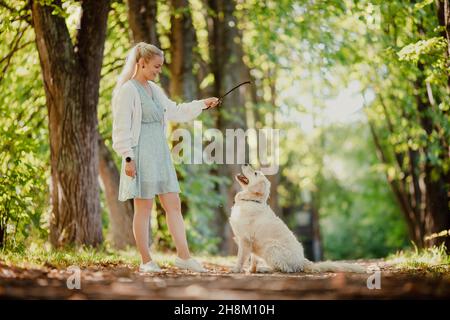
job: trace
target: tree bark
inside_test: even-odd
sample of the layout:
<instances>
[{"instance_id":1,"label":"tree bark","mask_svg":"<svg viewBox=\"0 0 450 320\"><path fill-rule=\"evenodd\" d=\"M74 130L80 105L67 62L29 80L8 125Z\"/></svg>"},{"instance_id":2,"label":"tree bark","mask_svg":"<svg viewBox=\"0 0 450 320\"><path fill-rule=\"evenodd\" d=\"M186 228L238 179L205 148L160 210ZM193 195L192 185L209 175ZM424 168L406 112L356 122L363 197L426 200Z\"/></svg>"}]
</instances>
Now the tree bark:
<instances>
[{"instance_id":1,"label":"tree bark","mask_svg":"<svg viewBox=\"0 0 450 320\"><path fill-rule=\"evenodd\" d=\"M270 96L270 103L272 108L272 112L271 116L272 118L272 122L273 123L269 124L271 128L275 129L277 125L276 118L277 120L277 113L276 96L277 98L276 89L276 84L277 74L276 76L277 70L273 69L268 74L269 78ZM267 176L267 177L271 183L269 202L269 204L272 209L277 215L281 216L282 213L280 209L277 189L280 179L280 171L272 175ZM317 229L317 234L319 234L318 231Z\"/></svg>"},{"instance_id":2,"label":"tree bark","mask_svg":"<svg viewBox=\"0 0 450 320\"><path fill-rule=\"evenodd\" d=\"M129 23L132 34L132 41L135 45L139 42L145 42L156 46L162 49L156 27L157 21L157 0L128 0L128 11ZM168 92L170 80L167 76L162 73L160 79L162 87ZM166 61L164 65L168 65Z\"/></svg>"},{"instance_id":3,"label":"tree bark","mask_svg":"<svg viewBox=\"0 0 450 320\"><path fill-rule=\"evenodd\" d=\"M425 222L425 191L423 187L423 176L419 160L420 155L418 150L413 150L408 146L407 153L396 151L395 148L391 148L395 160L394 165L397 164L397 170L404 172L404 177L399 181L389 181L393 188L398 201L407 203L407 205L400 205L400 210L408 210L404 213L405 219L409 220L408 225L413 236L411 238L418 247L424 247L424 242L423 238L425 234L424 226ZM387 124L387 131L389 135L395 134L396 130L392 121L390 111L382 95L378 90L378 95ZM400 112L402 118L406 118L408 122L413 122L416 120L409 115L403 108ZM374 138L377 147L386 149L387 154L389 147L380 145L379 139ZM408 140L413 138L408 135ZM374 131L372 134L377 135ZM392 97L393 101L396 99Z\"/></svg>"},{"instance_id":4,"label":"tree bark","mask_svg":"<svg viewBox=\"0 0 450 320\"><path fill-rule=\"evenodd\" d=\"M130 28L132 32L132 37L135 44L139 42L145 42L156 45L158 48L160 44L156 29L157 15L157 1L153 0L148 1L146 0L128 0L128 15Z\"/></svg>"},{"instance_id":5,"label":"tree bark","mask_svg":"<svg viewBox=\"0 0 450 320\"><path fill-rule=\"evenodd\" d=\"M105 144L102 138L100 136L98 141L99 151L99 171L102 182L109 214L109 233L108 237L115 249L124 249L128 246L134 246L135 243L132 226L134 211L132 199L125 202L118 201L120 174L114 161L111 152Z\"/></svg>"},{"instance_id":6,"label":"tree bark","mask_svg":"<svg viewBox=\"0 0 450 320\"><path fill-rule=\"evenodd\" d=\"M412 241L419 247L423 247L422 234L418 228L418 224L415 218L413 211L410 206L410 204L405 198L405 191L401 187L397 180L388 178L388 182L400 206L401 211L405 218L408 228L409 236ZM379 136L375 130L375 126L368 117L368 122L369 126L374 142L379 160L383 163L389 163L389 159L387 157L386 152L381 143Z\"/></svg>"},{"instance_id":7,"label":"tree bark","mask_svg":"<svg viewBox=\"0 0 450 320\"><path fill-rule=\"evenodd\" d=\"M170 49L171 55L170 72L171 76L170 85L170 94L173 99L181 99L189 101L197 98L198 87L196 78L193 72L193 61L194 51L196 44L196 36L192 21L190 9L188 0L171 0L171 33L169 37L171 45Z\"/></svg>"},{"instance_id":8,"label":"tree bark","mask_svg":"<svg viewBox=\"0 0 450 320\"><path fill-rule=\"evenodd\" d=\"M211 64L211 69L214 76L214 95L219 96L246 79L246 69L242 59L243 55L241 44L242 37L237 27L237 22L234 15L235 1L215 0L208 0L209 13L208 24ZM235 253L236 248L228 222L228 217L234 201L234 196L241 189L233 177L242 170L240 164L225 164L219 166L218 171L213 173L231 178L232 186L218 185L217 189L225 199L224 205L218 208L217 219L218 235L222 237L221 252L228 254ZM244 103L245 85L228 95L223 104L216 110L211 110L216 118L216 128L220 129L224 134L226 129L240 129L247 130ZM235 148L235 156L241 155L246 151ZM232 162L236 163L236 159Z\"/></svg>"},{"instance_id":9,"label":"tree bark","mask_svg":"<svg viewBox=\"0 0 450 320\"><path fill-rule=\"evenodd\" d=\"M126 202L122 202L118 200L118 188L120 181L120 172L113 160L113 151L107 147L103 138L99 135L98 143L99 151L99 172L101 183L100 185L104 193L109 220L108 231L107 237L112 246L117 249L124 249L128 246L133 246L135 245L132 229L133 211L133 200L129 200Z\"/></svg>"},{"instance_id":10,"label":"tree bark","mask_svg":"<svg viewBox=\"0 0 450 320\"><path fill-rule=\"evenodd\" d=\"M179 101L191 101L198 98L198 83L193 71L194 50L197 44L195 30L192 21L190 5L188 0L171 0L171 32L169 36L170 42L170 50L171 62L169 66L170 74L169 92L172 99ZM189 202L181 198L181 207L183 214L189 211ZM178 123L172 123L172 129L175 130L180 127ZM181 175L178 175L179 182L182 183L184 179Z\"/></svg>"},{"instance_id":11,"label":"tree bark","mask_svg":"<svg viewBox=\"0 0 450 320\"><path fill-rule=\"evenodd\" d=\"M444 171L431 163L429 156L430 150L428 146L424 146L425 157L424 180L426 187L426 199L425 208L426 212L425 217L425 233L424 237L445 230L450 230L450 210L449 205L450 201L448 183L450 182L446 180L446 176ZM427 100L423 93L425 84L424 66L419 62L419 70L420 74L414 84L417 93L415 97L417 105L420 122L428 137L431 137L433 133L433 120L430 114L432 108L428 105ZM428 241L427 246L445 244L448 250L450 250L450 237L446 237L434 238ZM441 147L445 150L445 146ZM447 159L440 159L444 161Z\"/></svg>"},{"instance_id":12,"label":"tree bark","mask_svg":"<svg viewBox=\"0 0 450 320\"><path fill-rule=\"evenodd\" d=\"M429 141L440 136L439 129L439 123L434 120L432 113L439 113L434 102L434 98L430 96L430 90L425 80L424 65L419 60L416 80L411 83L415 107L414 111L408 111L402 106L399 117L405 119L410 123L417 121L427 135L427 141L417 150L413 150L409 147L403 152L392 150L394 158L390 159L391 146L384 142L378 137L373 124L369 121L376 146L381 155L381 159L383 163L396 165L405 177L400 180L396 179L388 179L407 221L411 239L415 242L418 247L427 247L444 243L449 251L450 245L450 237L434 237L426 241L428 236L450 229L449 191L448 184L450 180L450 172L445 172L444 168L438 163L433 162L430 157L430 153L435 149ZM448 20L449 14L448 0L436 1L439 24L444 26L443 37L448 40ZM378 93L387 121L387 135L396 134L400 129L393 126L389 116L391 111L387 110L380 93ZM449 149L447 139L439 137L438 141L431 142L440 144L439 149L445 151L439 153L440 163L445 162L448 156ZM420 19L413 24L421 38L426 37L426 31ZM390 43L397 43L398 34L395 23L391 23L394 29L394 35L386 34ZM395 107L396 97L391 97ZM446 117L446 111L442 111L442 117Z\"/></svg>"},{"instance_id":13,"label":"tree bark","mask_svg":"<svg viewBox=\"0 0 450 320\"><path fill-rule=\"evenodd\" d=\"M442 32L442 36L446 39L448 44L447 47L447 53L449 57L450 55L450 1L448 0L438 0L437 2L436 0L437 8L437 15L439 20L439 24L445 28Z\"/></svg>"},{"instance_id":14,"label":"tree bark","mask_svg":"<svg viewBox=\"0 0 450 320\"><path fill-rule=\"evenodd\" d=\"M36 44L39 54L46 94L49 123L51 158L51 195L52 213L50 221L50 240L53 246L60 246L73 243L98 246L102 241L102 232L99 199L98 172L98 157L97 108L100 76L106 32L106 25L109 8L109 1L83 1L80 28L75 46L73 46L64 18L53 14L53 7L43 6L37 1L32 1L32 21L36 36ZM61 6L61 1L55 1L53 5Z\"/></svg>"}]
</instances>

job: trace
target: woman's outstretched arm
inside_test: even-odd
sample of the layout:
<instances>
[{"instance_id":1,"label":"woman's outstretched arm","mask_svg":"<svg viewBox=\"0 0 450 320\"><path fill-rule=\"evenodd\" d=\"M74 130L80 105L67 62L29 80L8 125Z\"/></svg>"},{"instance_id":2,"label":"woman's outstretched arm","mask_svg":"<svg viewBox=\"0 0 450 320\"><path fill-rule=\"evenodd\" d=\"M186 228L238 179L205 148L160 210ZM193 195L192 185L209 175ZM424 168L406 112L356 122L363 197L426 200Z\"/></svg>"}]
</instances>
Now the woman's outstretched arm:
<instances>
[{"instance_id":1,"label":"woman's outstretched arm","mask_svg":"<svg viewBox=\"0 0 450 320\"><path fill-rule=\"evenodd\" d=\"M217 105L218 99L214 97L200 100L194 100L191 102L187 102L178 104L174 101L167 97L163 89L156 85L152 83L152 87L154 93L156 97L161 103L164 108L167 115L167 119L171 121L180 122L186 122L194 119L200 115L203 109L205 109L209 106L213 107Z\"/></svg>"}]
</instances>

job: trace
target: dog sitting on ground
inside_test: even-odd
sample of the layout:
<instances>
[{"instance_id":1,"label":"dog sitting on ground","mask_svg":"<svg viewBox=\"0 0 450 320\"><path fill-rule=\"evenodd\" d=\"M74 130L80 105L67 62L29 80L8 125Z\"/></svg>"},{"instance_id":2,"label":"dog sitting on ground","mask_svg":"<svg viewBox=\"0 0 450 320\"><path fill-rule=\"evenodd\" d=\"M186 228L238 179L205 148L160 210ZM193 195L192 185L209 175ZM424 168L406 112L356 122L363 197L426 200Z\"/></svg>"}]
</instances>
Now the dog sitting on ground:
<instances>
[{"instance_id":1,"label":"dog sitting on ground","mask_svg":"<svg viewBox=\"0 0 450 320\"><path fill-rule=\"evenodd\" d=\"M261 171L255 170L248 164L242 166L242 173L235 176L242 189L235 197L235 203L231 211L231 215L229 220L238 248L237 263L233 271L242 273L244 264L250 256L250 272L262 271L257 269L257 259L261 257L272 270L284 272L352 272L365 273L365 269L359 265L353 264L329 261L314 263L305 258L303 246L280 218L276 216L267 203L270 191L270 182Z\"/></svg>"}]
</instances>

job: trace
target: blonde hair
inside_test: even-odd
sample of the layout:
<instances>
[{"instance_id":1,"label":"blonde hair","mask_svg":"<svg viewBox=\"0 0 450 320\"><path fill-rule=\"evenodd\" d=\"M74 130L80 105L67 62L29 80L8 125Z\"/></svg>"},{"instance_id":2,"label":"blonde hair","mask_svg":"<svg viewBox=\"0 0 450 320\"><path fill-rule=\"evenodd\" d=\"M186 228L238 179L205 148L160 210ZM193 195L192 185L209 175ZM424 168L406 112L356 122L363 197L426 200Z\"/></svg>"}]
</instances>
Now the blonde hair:
<instances>
[{"instance_id":1,"label":"blonde hair","mask_svg":"<svg viewBox=\"0 0 450 320\"><path fill-rule=\"evenodd\" d=\"M115 87L113 91L112 101L113 105L119 90L123 84L129 80L134 76L137 71L137 64L139 59L143 58L147 61L151 59L156 55L157 55L163 58L164 54L162 50L155 46L144 42L138 42L129 52L126 58L125 64L119 76Z\"/></svg>"}]
</instances>

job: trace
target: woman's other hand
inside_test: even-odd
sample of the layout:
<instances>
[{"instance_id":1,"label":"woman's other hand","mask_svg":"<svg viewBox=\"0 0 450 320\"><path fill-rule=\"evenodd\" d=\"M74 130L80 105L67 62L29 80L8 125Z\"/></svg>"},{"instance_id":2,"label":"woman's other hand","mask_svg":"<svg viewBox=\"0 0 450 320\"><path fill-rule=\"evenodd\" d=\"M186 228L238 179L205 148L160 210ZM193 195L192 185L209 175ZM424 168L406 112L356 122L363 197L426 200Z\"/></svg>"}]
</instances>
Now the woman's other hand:
<instances>
[{"instance_id":1,"label":"woman's other hand","mask_svg":"<svg viewBox=\"0 0 450 320\"><path fill-rule=\"evenodd\" d=\"M205 105L207 108L216 107L218 105L219 101L219 99L215 97L209 97L211 98L207 98L203 100L205 104Z\"/></svg>"},{"instance_id":2,"label":"woman's other hand","mask_svg":"<svg viewBox=\"0 0 450 320\"><path fill-rule=\"evenodd\" d=\"M125 165L125 171L126 175L131 177L134 178L136 174L136 170L135 161L133 160L129 161L131 162L126 162Z\"/></svg>"}]
</instances>

